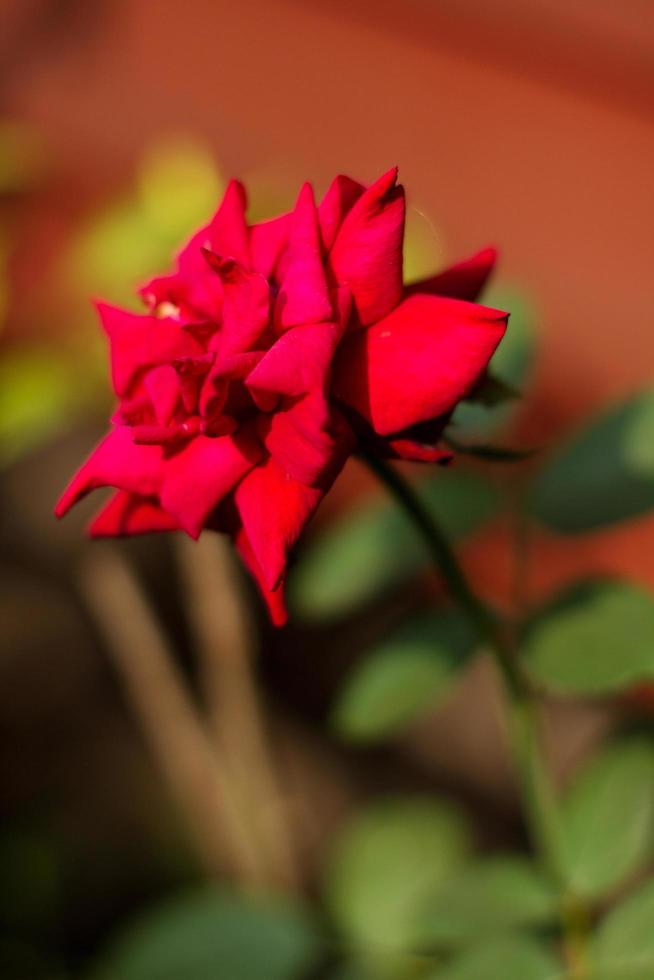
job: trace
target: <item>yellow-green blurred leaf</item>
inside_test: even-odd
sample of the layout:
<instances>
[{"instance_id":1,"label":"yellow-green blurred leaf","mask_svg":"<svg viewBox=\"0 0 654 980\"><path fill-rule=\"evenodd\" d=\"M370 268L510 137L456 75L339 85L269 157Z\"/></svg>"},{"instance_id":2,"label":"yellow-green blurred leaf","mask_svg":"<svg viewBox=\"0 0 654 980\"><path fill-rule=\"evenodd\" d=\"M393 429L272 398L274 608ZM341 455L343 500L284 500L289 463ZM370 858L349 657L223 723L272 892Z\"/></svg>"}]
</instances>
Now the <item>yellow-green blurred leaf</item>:
<instances>
[{"instance_id":1,"label":"yellow-green blurred leaf","mask_svg":"<svg viewBox=\"0 0 654 980\"><path fill-rule=\"evenodd\" d=\"M23 453L34 448L68 424L80 413L104 401L105 389L97 384L97 375L89 364L89 371L71 351L62 351L45 347L19 348L5 354L0 362L0 465L5 465Z\"/></svg>"},{"instance_id":2,"label":"yellow-green blurred leaf","mask_svg":"<svg viewBox=\"0 0 654 980\"><path fill-rule=\"evenodd\" d=\"M432 946L456 946L486 937L490 938L522 928L548 923L557 915L558 897L554 889L530 860L516 855L505 855L480 859L464 868L461 873L445 884L429 908L423 934L425 942Z\"/></svg>"},{"instance_id":3,"label":"yellow-green blurred leaf","mask_svg":"<svg viewBox=\"0 0 654 980\"><path fill-rule=\"evenodd\" d=\"M654 975L654 881L649 880L610 912L601 924L591 945L591 954L597 970L590 975L598 980L650 980Z\"/></svg>"},{"instance_id":4,"label":"yellow-green blurred leaf","mask_svg":"<svg viewBox=\"0 0 654 980\"><path fill-rule=\"evenodd\" d=\"M82 295L90 294L138 307L135 289L151 276L163 272L172 266L175 254L198 227L209 220L219 203L223 182L209 153L199 145L186 141L167 141L152 146L144 158L139 171L135 192L110 203L90 218L73 243L66 260L68 278Z\"/></svg>"},{"instance_id":5,"label":"yellow-green blurred leaf","mask_svg":"<svg viewBox=\"0 0 654 980\"><path fill-rule=\"evenodd\" d=\"M585 769L573 784L561 806L562 858L570 889L579 895L593 897L604 895L648 862L654 855L654 741L643 737L629 737L609 746Z\"/></svg>"},{"instance_id":6,"label":"yellow-green blurred leaf","mask_svg":"<svg viewBox=\"0 0 654 980\"><path fill-rule=\"evenodd\" d=\"M476 946L462 953L444 969L427 975L423 980L564 980L565 972L551 951L543 944L534 939L523 936L515 936L496 939Z\"/></svg>"},{"instance_id":7,"label":"yellow-green blurred leaf","mask_svg":"<svg viewBox=\"0 0 654 980\"><path fill-rule=\"evenodd\" d=\"M173 247L182 247L181 237L189 234L198 226L208 221L216 209L225 188L225 184L208 149L193 141L181 138L165 140L155 144L148 149L141 162L138 175L138 196L145 215L150 222L167 240L173 240Z\"/></svg>"},{"instance_id":8,"label":"yellow-green blurred leaf","mask_svg":"<svg viewBox=\"0 0 654 980\"><path fill-rule=\"evenodd\" d=\"M371 805L358 814L341 833L327 868L325 887L325 900L334 920L355 946L374 957L414 949L427 908L442 885L462 864L469 852L470 842L467 822L458 810L441 800L432 798L391 798Z\"/></svg>"}]
</instances>

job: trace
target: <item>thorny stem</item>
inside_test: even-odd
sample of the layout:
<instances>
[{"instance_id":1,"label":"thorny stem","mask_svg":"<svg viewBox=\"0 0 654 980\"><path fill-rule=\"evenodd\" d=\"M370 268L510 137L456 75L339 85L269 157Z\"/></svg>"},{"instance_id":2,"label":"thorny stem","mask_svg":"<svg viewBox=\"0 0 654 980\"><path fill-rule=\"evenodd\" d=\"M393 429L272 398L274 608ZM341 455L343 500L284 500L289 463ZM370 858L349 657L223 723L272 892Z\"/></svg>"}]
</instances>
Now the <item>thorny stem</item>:
<instances>
[{"instance_id":1,"label":"thorny stem","mask_svg":"<svg viewBox=\"0 0 654 980\"><path fill-rule=\"evenodd\" d=\"M584 937L577 925L580 920L579 903L570 904L561 863L561 846L556 797L543 753L539 729L538 706L530 685L516 657L516 632L500 621L474 593L444 533L420 498L393 466L381 459L363 454L362 459L403 508L423 535L438 573L445 579L452 596L475 627L480 640L491 650L504 684L508 710L508 730L513 759L526 819L535 850L544 868L562 895L562 916L566 937L566 950L574 976L580 978L586 975Z\"/></svg>"}]
</instances>

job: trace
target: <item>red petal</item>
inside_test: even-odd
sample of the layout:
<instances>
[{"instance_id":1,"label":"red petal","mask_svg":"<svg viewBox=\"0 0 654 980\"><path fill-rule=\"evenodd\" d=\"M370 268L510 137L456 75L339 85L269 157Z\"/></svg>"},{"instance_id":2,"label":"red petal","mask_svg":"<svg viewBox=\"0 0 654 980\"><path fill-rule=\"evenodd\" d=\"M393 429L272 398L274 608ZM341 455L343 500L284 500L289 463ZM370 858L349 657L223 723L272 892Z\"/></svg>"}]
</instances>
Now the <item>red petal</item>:
<instances>
[{"instance_id":1,"label":"red petal","mask_svg":"<svg viewBox=\"0 0 654 980\"><path fill-rule=\"evenodd\" d=\"M302 530L314 512L324 494L322 489L309 487L290 477L274 459L269 458L259 465L254 467L235 489L234 498L248 539L261 570L265 587L270 590L275 590L283 577L288 553L296 542Z\"/></svg>"},{"instance_id":2,"label":"red petal","mask_svg":"<svg viewBox=\"0 0 654 980\"><path fill-rule=\"evenodd\" d=\"M261 456L261 449L254 437L242 428L237 434L215 438L200 435L191 440L181 451L166 460L160 497L161 503L165 510L173 516L181 528L194 538L198 536L209 514L219 502L252 467Z\"/></svg>"},{"instance_id":3,"label":"red petal","mask_svg":"<svg viewBox=\"0 0 654 980\"><path fill-rule=\"evenodd\" d=\"M217 413L224 406L228 391L228 381L245 378L261 359L263 355L263 351L251 351L235 354L219 355L216 359L213 366L204 380L199 397L199 410L201 415L205 417Z\"/></svg>"},{"instance_id":4,"label":"red petal","mask_svg":"<svg viewBox=\"0 0 654 980\"><path fill-rule=\"evenodd\" d=\"M377 433L387 435L451 411L477 384L505 331L508 314L481 306L447 298L416 294L404 301L394 312L366 331L356 331L347 335L338 350L334 367L333 394L370 422Z\"/></svg>"},{"instance_id":5,"label":"red petal","mask_svg":"<svg viewBox=\"0 0 654 980\"><path fill-rule=\"evenodd\" d=\"M434 446L409 439L391 439L386 442L390 455L394 458L416 462L445 464L451 461L454 455L452 451L438 446Z\"/></svg>"},{"instance_id":6,"label":"red petal","mask_svg":"<svg viewBox=\"0 0 654 980\"><path fill-rule=\"evenodd\" d=\"M320 392L313 392L265 420L262 429L263 441L269 452L290 476L308 485L326 487L327 483L331 484L354 448L355 439L351 428L340 412L329 405Z\"/></svg>"},{"instance_id":7,"label":"red petal","mask_svg":"<svg viewBox=\"0 0 654 980\"><path fill-rule=\"evenodd\" d=\"M167 363L177 358L200 355L204 350L188 331L183 330L178 322L170 319L132 313L104 303L98 303L97 307L102 323L110 342L113 385L117 395L122 396L127 393L132 382L141 369Z\"/></svg>"},{"instance_id":8,"label":"red petal","mask_svg":"<svg viewBox=\"0 0 654 980\"><path fill-rule=\"evenodd\" d=\"M163 510L153 499L142 497L120 490L96 516L89 527L90 537L108 537L132 535L154 532L176 530L178 526L172 517Z\"/></svg>"},{"instance_id":9,"label":"red petal","mask_svg":"<svg viewBox=\"0 0 654 980\"><path fill-rule=\"evenodd\" d=\"M497 250L491 246L480 251L474 255L453 265L439 274L411 285L406 290L406 295L412 295L416 293L426 293L466 300L472 302L477 300L493 270L497 259Z\"/></svg>"},{"instance_id":10,"label":"red petal","mask_svg":"<svg viewBox=\"0 0 654 980\"><path fill-rule=\"evenodd\" d=\"M108 434L78 471L56 505L55 511L56 517L62 517L74 504L91 491L100 487L111 486L144 496L156 496L160 486L163 469L161 446L135 445L129 428L119 427Z\"/></svg>"},{"instance_id":11,"label":"red petal","mask_svg":"<svg viewBox=\"0 0 654 980\"><path fill-rule=\"evenodd\" d=\"M247 378L247 384L250 388L292 396L298 396L314 388L324 389L331 362L343 329L335 323L319 323L299 326L287 330L267 352Z\"/></svg>"},{"instance_id":12,"label":"red petal","mask_svg":"<svg viewBox=\"0 0 654 980\"><path fill-rule=\"evenodd\" d=\"M300 193L292 216L284 274L277 301L278 317L282 327L287 328L292 326L329 320L333 314L323 266L316 208L311 184L305 183Z\"/></svg>"},{"instance_id":13,"label":"red petal","mask_svg":"<svg viewBox=\"0 0 654 980\"><path fill-rule=\"evenodd\" d=\"M250 230L251 268L268 279L272 277L287 242L290 222L290 214L284 214L271 220L254 225Z\"/></svg>"},{"instance_id":14,"label":"red petal","mask_svg":"<svg viewBox=\"0 0 654 980\"><path fill-rule=\"evenodd\" d=\"M204 250L205 258L215 272L220 276L224 293L222 316L222 329L214 337L210 347L216 347L225 355L249 350L262 334L268 324L270 307L270 290L266 279L258 273L250 273L239 263L231 259L224 259L209 250Z\"/></svg>"},{"instance_id":15,"label":"red petal","mask_svg":"<svg viewBox=\"0 0 654 980\"><path fill-rule=\"evenodd\" d=\"M225 257L233 257L244 266L249 269L250 261L249 236L245 215L247 202L245 189L241 183L231 179L219 208L207 229L209 242L214 251Z\"/></svg>"},{"instance_id":16,"label":"red petal","mask_svg":"<svg viewBox=\"0 0 654 980\"><path fill-rule=\"evenodd\" d=\"M168 301L179 308L180 322L184 323L199 318L219 319L222 302L222 289L219 280L208 271L201 249L208 247L226 257L232 257L248 268L250 263L249 234L245 217L246 199L244 187L238 181L230 181L219 208L209 223L196 232L177 255L177 271L169 275L153 279L138 291L151 308Z\"/></svg>"},{"instance_id":17,"label":"red petal","mask_svg":"<svg viewBox=\"0 0 654 980\"><path fill-rule=\"evenodd\" d=\"M288 616L284 599L284 586L282 581L275 590L268 589L265 583L262 571L243 528L241 527L234 537L236 547L244 564L256 582L267 607L271 622L276 626L282 626L286 623Z\"/></svg>"},{"instance_id":18,"label":"red petal","mask_svg":"<svg viewBox=\"0 0 654 980\"><path fill-rule=\"evenodd\" d=\"M402 252L405 211L404 192L402 186L396 186L397 168L393 168L367 189L353 206L343 221L329 256L329 267L337 284L349 286L360 322L365 326L387 315L402 298Z\"/></svg>"},{"instance_id":19,"label":"red petal","mask_svg":"<svg viewBox=\"0 0 654 980\"><path fill-rule=\"evenodd\" d=\"M332 248L341 223L356 201L364 193L364 186L344 175L338 175L332 182L325 195L318 209L318 214L322 243L326 252Z\"/></svg>"},{"instance_id":20,"label":"red petal","mask_svg":"<svg viewBox=\"0 0 654 980\"><path fill-rule=\"evenodd\" d=\"M192 324L199 319L215 320L219 318L222 304L222 288L220 282L207 268L201 249L212 244L209 235L209 226L205 226L196 232L177 255L177 271L164 276L156 277L139 289L139 293L149 307L154 310L162 304L169 303L178 309L177 316L181 325Z\"/></svg>"},{"instance_id":21,"label":"red petal","mask_svg":"<svg viewBox=\"0 0 654 980\"><path fill-rule=\"evenodd\" d=\"M180 385L178 373L172 365L161 365L149 371L146 376L144 382L151 399L156 418L160 425L167 426L173 416L180 397Z\"/></svg>"}]
</instances>

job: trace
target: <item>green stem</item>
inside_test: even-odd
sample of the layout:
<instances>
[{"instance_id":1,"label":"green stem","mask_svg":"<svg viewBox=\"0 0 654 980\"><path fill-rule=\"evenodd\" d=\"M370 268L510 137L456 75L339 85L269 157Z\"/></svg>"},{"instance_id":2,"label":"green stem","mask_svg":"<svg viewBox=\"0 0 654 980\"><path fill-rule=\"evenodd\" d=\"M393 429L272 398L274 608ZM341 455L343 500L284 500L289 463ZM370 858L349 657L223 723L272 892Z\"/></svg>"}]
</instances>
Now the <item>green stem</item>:
<instances>
[{"instance_id":1,"label":"green stem","mask_svg":"<svg viewBox=\"0 0 654 980\"><path fill-rule=\"evenodd\" d=\"M509 707L509 736L526 818L534 846L543 864L558 886L562 886L563 878L560 863L560 849L556 798L542 753L536 701L516 658L510 633L472 590L452 550L447 538L419 497L393 466L376 457L364 455L363 460L402 506L422 533L438 572L445 578L452 595L475 627L480 638L491 650L504 683Z\"/></svg>"}]
</instances>

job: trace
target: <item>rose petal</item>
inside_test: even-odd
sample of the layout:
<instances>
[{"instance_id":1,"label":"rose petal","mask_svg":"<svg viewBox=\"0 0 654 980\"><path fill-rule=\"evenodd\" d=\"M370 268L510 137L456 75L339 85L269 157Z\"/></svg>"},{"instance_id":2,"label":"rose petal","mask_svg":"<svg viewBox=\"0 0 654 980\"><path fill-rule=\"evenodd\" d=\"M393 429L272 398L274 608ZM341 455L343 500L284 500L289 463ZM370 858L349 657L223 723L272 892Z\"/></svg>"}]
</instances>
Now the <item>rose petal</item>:
<instances>
[{"instance_id":1,"label":"rose petal","mask_svg":"<svg viewBox=\"0 0 654 980\"><path fill-rule=\"evenodd\" d=\"M121 536L176 530L177 525L173 518L162 509L154 499L143 497L124 491L118 491L92 521L89 527L89 535L95 538Z\"/></svg>"},{"instance_id":2,"label":"rose petal","mask_svg":"<svg viewBox=\"0 0 654 980\"><path fill-rule=\"evenodd\" d=\"M273 219L253 225L250 230L250 241L251 263L252 270L268 278L273 277L279 260L287 242L290 223L290 214L283 214Z\"/></svg>"},{"instance_id":3,"label":"rose petal","mask_svg":"<svg viewBox=\"0 0 654 980\"><path fill-rule=\"evenodd\" d=\"M145 368L168 363L177 358L200 355L204 350L188 331L183 330L178 322L167 318L160 319L152 316L135 314L104 303L97 303L97 309L103 326L108 336L111 349L111 366L113 386L117 395L122 396L127 394L131 384L140 370Z\"/></svg>"},{"instance_id":4,"label":"rose petal","mask_svg":"<svg viewBox=\"0 0 654 980\"><path fill-rule=\"evenodd\" d=\"M148 497L156 496L161 484L163 469L161 446L139 445L134 443L130 429L126 427L117 427L102 440L76 474L56 505L55 511L56 517L63 517L73 505L92 490L106 486L110 486Z\"/></svg>"},{"instance_id":5,"label":"rose petal","mask_svg":"<svg viewBox=\"0 0 654 980\"><path fill-rule=\"evenodd\" d=\"M204 253L206 261L221 279L224 295L222 314L222 329L213 336L211 346L217 349L224 355L246 351L254 345L266 328L269 319L270 305L270 290L266 279L258 273L250 273L239 263L231 259L225 259L205 248Z\"/></svg>"},{"instance_id":6,"label":"rose petal","mask_svg":"<svg viewBox=\"0 0 654 980\"><path fill-rule=\"evenodd\" d=\"M317 215L311 184L305 183L299 195L295 209L291 216L289 237L284 274L277 300L277 319L283 328L328 320L333 316L323 264Z\"/></svg>"},{"instance_id":7,"label":"rose petal","mask_svg":"<svg viewBox=\"0 0 654 980\"><path fill-rule=\"evenodd\" d=\"M393 168L367 189L358 199L342 222L328 260L328 265L336 284L348 286L352 293L355 308L361 324L368 325L386 315L395 307L402 297L402 252L405 212L404 192L402 186L396 186L397 168Z\"/></svg>"},{"instance_id":8,"label":"rose petal","mask_svg":"<svg viewBox=\"0 0 654 980\"><path fill-rule=\"evenodd\" d=\"M267 352L246 379L249 388L292 396L298 396L314 388L324 389L331 362L343 329L335 323L320 323L298 326L287 330Z\"/></svg>"},{"instance_id":9,"label":"rose petal","mask_svg":"<svg viewBox=\"0 0 654 980\"><path fill-rule=\"evenodd\" d=\"M160 498L163 507L191 537L197 538L209 514L218 503L255 464L261 456L261 446L245 428L234 435L212 438L201 435L195 437L180 451L166 460Z\"/></svg>"},{"instance_id":10,"label":"rose petal","mask_svg":"<svg viewBox=\"0 0 654 980\"><path fill-rule=\"evenodd\" d=\"M410 285L405 291L405 295L412 295L416 293L426 293L466 300L472 302L477 300L492 272L497 260L497 250L492 247L487 247L472 256L453 265L437 275Z\"/></svg>"},{"instance_id":11,"label":"rose petal","mask_svg":"<svg viewBox=\"0 0 654 980\"><path fill-rule=\"evenodd\" d=\"M241 526L234 536L235 546L243 562L255 581L265 602L272 623L276 626L282 626L286 623L288 616L284 598L284 584L282 580L274 590L268 589L265 583L263 573L245 532Z\"/></svg>"},{"instance_id":12,"label":"rose petal","mask_svg":"<svg viewBox=\"0 0 654 980\"><path fill-rule=\"evenodd\" d=\"M250 264L249 234L245 215L247 204L246 190L238 180L230 180L219 208L207 229L209 242L212 250L223 256L234 258L247 269Z\"/></svg>"},{"instance_id":13,"label":"rose petal","mask_svg":"<svg viewBox=\"0 0 654 980\"><path fill-rule=\"evenodd\" d=\"M149 393L157 422L161 425L167 426L172 418L180 398L180 386L178 372L170 365L160 365L147 372L144 382L145 386Z\"/></svg>"},{"instance_id":14,"label":"rose petal","mask_svg":"<svg viewBox=\"0 0 654 980\"><path fill-rule=\"evenodd\" d=\"M338 175L331 183L318 209L318 214L322 243L326 253L332 248L338 231L343 220L356 201L364 193L364 186L348 177L343 175Z\"/></svg>"},{"instance_id":15,"label":"rose petal","mask_svg":"<svg viewBox=\"0 0 654 980\"><path fill-rule=\"evenodd\" d=\"M340 412L328 403L320 392L315 391L294 402L265 420L260 430L266 448L275 459L290 476L308 485L325 487L333 481L354 448L355 438L351 428Z\"/></svg>"},{"instance_id":16,"label":"rose petal","mask_svg":"<svg viewBox=\"0 0 654 980\"><path fill-rule=\"evenodd\" d=\"M386 441L389 453L392 458L415 462L436 463L442 465L451 461L454 455L452 451L436 445L425 444L415 440L403 438L404 439L390 439Z\"/></svg>"},{"instance_id":17,"label":"rose petal","mask_svg":"<svg viewBox=\"0 0 654 980\"><path fill-rule=\"evenodd\" d=\"M235 502L246 534L261 570L265 587L274 591L279 585L285 570L288 553L293 546L324 495L324 491L319 488L309 487L290 477L274 459L268 458L259 465L255 466L238 485L234 493Z\"/></svg>"},{"instance_id":18,"label":"rose petal","mask_svg":"<svg viewBox=\"0 0 654 980\"><path fill-rule=\"evenodd\" d=\"M332 394L370 422L376 433L386 435L449 412L472 390L482 375L506 328L508 314L481 306L447 298L416 294L407 299L392 313L366 331L356 331L347 335L339 347L334 366Z\"/></svg>"}]
</instances>

